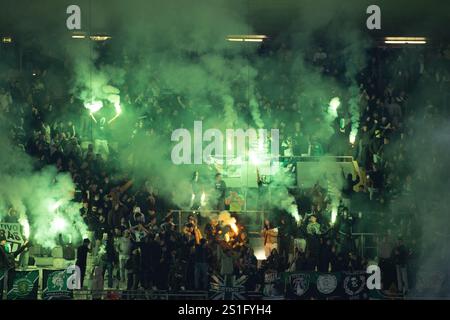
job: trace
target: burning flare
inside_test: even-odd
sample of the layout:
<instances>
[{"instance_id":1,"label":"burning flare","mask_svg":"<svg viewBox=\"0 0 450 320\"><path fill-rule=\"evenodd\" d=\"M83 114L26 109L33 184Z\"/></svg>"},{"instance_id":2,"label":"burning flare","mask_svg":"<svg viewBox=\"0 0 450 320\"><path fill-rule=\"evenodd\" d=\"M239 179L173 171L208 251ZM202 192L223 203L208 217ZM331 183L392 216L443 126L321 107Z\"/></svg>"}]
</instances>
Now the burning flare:
<instances>
[{"instance_id":1,"label":"burning flare","mask_svg":"<svg viewBox=\"0 0 450 320\"><path fill-rule=\"evenodd\" d=\"M229 225L235 236L237 236L239 232L239 231L238 227L236 223L236 219L233 217L231 217L230 213L227 211L222 211L219 215L218 221L222 221L223 225ZM227 242L230 240L230 236L227 232L224 237Z\"/></svg>"}]
</instances>

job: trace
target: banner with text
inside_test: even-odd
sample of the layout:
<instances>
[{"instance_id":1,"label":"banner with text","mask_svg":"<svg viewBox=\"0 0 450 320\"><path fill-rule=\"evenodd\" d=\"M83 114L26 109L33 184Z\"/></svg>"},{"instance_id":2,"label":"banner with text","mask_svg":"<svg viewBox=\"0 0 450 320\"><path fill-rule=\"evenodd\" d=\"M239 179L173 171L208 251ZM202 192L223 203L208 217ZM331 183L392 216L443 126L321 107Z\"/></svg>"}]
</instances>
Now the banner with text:
<instances>
[{"instance_id":1,"label":"banner with text","mask_svg":"<svg viewBox=\"0 0 450 320\"><path fill-rule=\"evenodd\" d=\"M17 251L20 246L24 243L24 239L22 235L21 229L21 225L18 223L0 223L0 236L4 236L9 244L11 248L11 252L13 252Z\"/></svg>"}]
</instances>

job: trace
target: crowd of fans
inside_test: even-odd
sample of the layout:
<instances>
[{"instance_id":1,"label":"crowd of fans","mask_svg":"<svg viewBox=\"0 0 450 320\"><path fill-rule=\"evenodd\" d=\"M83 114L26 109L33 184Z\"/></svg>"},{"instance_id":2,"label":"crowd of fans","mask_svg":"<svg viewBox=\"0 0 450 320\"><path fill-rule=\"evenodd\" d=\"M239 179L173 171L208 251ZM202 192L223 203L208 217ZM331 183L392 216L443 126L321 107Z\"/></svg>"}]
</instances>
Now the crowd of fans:
<instances>
[{"instance_id":1,"label":"crowd of fans","mask_svg":"<svg viewBox=\"0 0 450 320\"><path fill-rule=\"evenodd\" d=\"M345 110L339 112L335 125L335 133L329 145L302 131L306 117L301 116L290 125L286 119L277 119L294 156L320 149L335 155L352 155L358 163L360 171L357 177L346 176L335 223L331 221L332 204L326 187L316 184L313 188L294 192L301 220L297 223L286 211L266 216L261 238L267 259L259 263L249 242L249 235L237 213L238 231L234 231L217 218L204 217L197 211L181 221L169 211L177 207L171 200L160 194L158 177L150 177L144 185L135 185L129 176L116 166L114 148L110 148L108 158L94 151L88 118L82 104L73 96L55 97L52 93L51 68L44 64L34 67L32 75L11 78L0 86L0 115L8 120L10 137L18 146L37 159L36 170L52 163L60 172L70 172L77 189L76 200L84 204L80 212L92 234L91 241L87 240L77 249L77 263L83 275L90 274L90 289L102 289L105 274L107 288L179 290L207 290L210 286L209 275L248 276L247 291L263 290L265 271L342 271L363 270L375 259L383 271L383 285L386 290L393 284L399 292L406 292L411 286L420 252L416 239L420 239L420 225L413 201L409 212L391 213L392 203L410 191L413 176L406 162L408 149L414 142L415 133L407 124L410 118L435 116L439 111L436 106L445 104L445 89L448 85L449 74L426 64L424 55L419 59L410 58L424 54L404 49L391 50L378 48L370 52L368 66L358 74L360 117L359 129L354 144L348 141L352 123L340 119L349 117ZM145 119L136 124L137 130L152 130L152 121L166 123L167 131L171 129L170 120L181 110L189 109L189 103L177 95L160 94L157 78L142 92L136 92L126 87L121 88L121 100L141 108L148 104L153 106ZM280 91L268 96L259 93L263 114L268 117L289 109L288 77L280 75ZM326 75L339 73L339 58L319 47L308 59ZM242 203L226 188L219 175L210 182L220 195L212 209L230 209L230 201ZM426 107L419 112L409 100L411 89L431 81L436 89L427 101L419 102ZM358 232L378 233L377 252L363 253L357 236L351 235ZM435 60L443 59L441 52L424 52ZM293 56L288 53L277 52L288 65ZM92 267L87 263L89 253L92 257ZM170 103L174 108L161 108ZM130 62L124 58L124 67Z\"/></svg>"}]
</instances>

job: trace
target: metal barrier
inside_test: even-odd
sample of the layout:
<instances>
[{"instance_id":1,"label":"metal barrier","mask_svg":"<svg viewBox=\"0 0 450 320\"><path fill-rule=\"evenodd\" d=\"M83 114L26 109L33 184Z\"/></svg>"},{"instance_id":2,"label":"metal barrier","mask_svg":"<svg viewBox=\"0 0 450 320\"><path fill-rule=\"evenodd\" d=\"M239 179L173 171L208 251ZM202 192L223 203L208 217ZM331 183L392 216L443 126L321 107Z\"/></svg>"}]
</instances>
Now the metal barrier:
<instances>
[{"instance_id":1,"label":"metal barrier","mask_svg":"<svg viewBox=\"0 0 450 320\"><path fill-rule=\"evenodd\" d=\"M352 156L281 156L279 157L280 161L285 160L294 160L300 162L313 162L324 161L345 162L351 162L354 160Z\"/></svg>"},{"instance_id":2,"label":"metal barrier","mask_svg":"<svg viewBox=\"0 0 450 320\"><path fill-rule=\"evenodd\" d=\"M195 291L173 292L158 290L120 290L112 289L110 290L77 290L73 291L73 300L208 300L208 291Z\"/></svg>"},{"instance_id":3,"label":"metal barrier","mask_svg":"<svg viewBox=\"0 0 450 320\"><path fill-rule=\"evenodd\" d=\"M199 223L199 225L204 226L206 221L203 219L207 219L211 215L218 215L223 211L216 210L212 210L200 209L198 210L170 210L170 213L173 214L174 218L178 220L178 228L180 232L181 232L185 222L187 222L187 218L190 214L194 215ZM236 213L234 213L245 227L246 227L248 231L257 232L263 229L264 220L268 212L264 211L243 211Z\"/></svg>"},{"instance_id":4,"label":"metal barrier","mask_svg":"<svg viewBox=\"0 0 450 320\"><path fill-rule=\"evenodd\" d=\"M359 249L360 256L364 258L369 256L374 257L378 257L378 234L376 233L352 233L353 238L354 236L356 248ZM369 255L369 251L373 251L373 253Z\"/></svg>"}]
</instances>

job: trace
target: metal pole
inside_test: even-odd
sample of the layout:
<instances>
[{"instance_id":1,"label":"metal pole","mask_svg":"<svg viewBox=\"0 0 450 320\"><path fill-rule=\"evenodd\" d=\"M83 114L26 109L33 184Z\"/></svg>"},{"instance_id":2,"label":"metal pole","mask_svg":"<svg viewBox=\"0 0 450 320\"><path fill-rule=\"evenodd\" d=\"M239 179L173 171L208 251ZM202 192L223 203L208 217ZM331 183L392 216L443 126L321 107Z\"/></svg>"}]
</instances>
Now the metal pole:
<instances>
[{"instance_id":1,"label":"metal pole","mask_svg":"<svg viewBox=\"0 0 450 320\"><path fill-rule=\"evenodd\" d=\"M3 292L2 298L3 300L7 300L7 296L8 288L7 290L8 280L8 276L9 270L5 270L4 272L3 287L2 292L3 290L2 294Z\"/></svg>"},{"instance_id":2,"label":"metal pole","mask_svg":"<svg viewBox=\"0 0 450 320\"><path fill-rule=\"evenodd\" d=\"M362 234L361 245L361 257L364 258L365 241L365 236L366 235Z\"/></svg>"}]
</instances>

